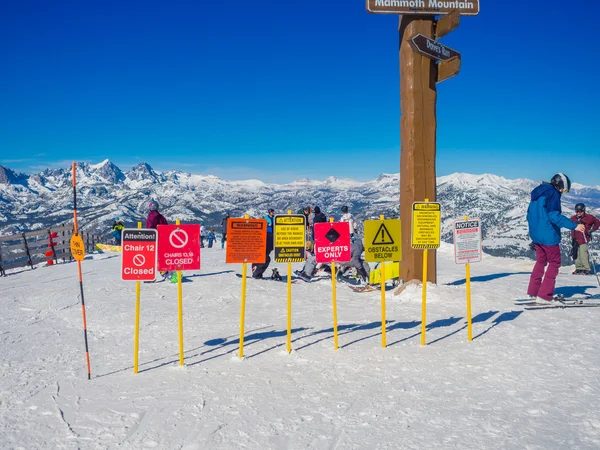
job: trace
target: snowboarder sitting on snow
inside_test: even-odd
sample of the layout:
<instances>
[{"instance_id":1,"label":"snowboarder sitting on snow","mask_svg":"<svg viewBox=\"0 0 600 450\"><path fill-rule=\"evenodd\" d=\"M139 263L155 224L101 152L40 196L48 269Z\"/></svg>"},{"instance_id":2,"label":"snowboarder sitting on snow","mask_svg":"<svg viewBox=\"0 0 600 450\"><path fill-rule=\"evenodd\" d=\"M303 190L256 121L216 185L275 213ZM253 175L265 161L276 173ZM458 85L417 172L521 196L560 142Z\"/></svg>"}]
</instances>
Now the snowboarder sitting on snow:
<instances>
[{"instance_id":1,"label":"snowboarder sitting on snow","mask_svg":"<svg viewBox=\"0 0 600 450\"><path fill-rule=\"evenodd\" d=\"M306 281L310 281L316 272L316 265L317 267L316 258L314 252L314 245L312 241L306 241L305 246L305 252L306 260L303 267L302 271L295 271L294 273L299 277Z\"/></svg>"},{"instance_id":2,"label":"snowboarder sitting on snow","mask_svg":"<svg viewBox=\"0 0 600 450\"><path fill-rule=\"evenodd\" d=\"M349 268L354 267L357 271L363 285L369 285L370 275L370 266L361 258L364 251L364 247L362 239L358 238L355 234L351 239L351 261L348 263L342 264L337 272L336 276L340 279L345 271Z\"/></svg>"},{"instance_id":3,"label":"snowboarder sitting on snow","mask_svg":"<svg viewBox=\"0 0 600 450\"><path fill-rule=\"evenodd\" d=\"M552 177L550 184L545 182L531 191L531 199L527 213L527 218L530 236L534 244L536 255L536 262L531 274L527 293L531 297L537 297L537 302L549 302L553 300L556 277L561 266L560 243L561 239L560 228L566 228L583 232L586 227L582 224L577 225L561 214L561 195L570 189L571 183L568 177L560 172Z\"/></svg>"},{"instance_id":4,"label":"snowboarder sitting on snow","mask_svg":"<svg viewBox=\"0 0 600 450\"><path fill-rule=\"evenodd\" d=\"M120 246L121 244L121 239L122 231L125 227L118 217L116 217L112 226L112 234L115 240L115 245Z\"/></svg>"},{"instance_id":5,"label":"snowboarder sitting on snow","mask_svg":"<svg viewBox=\"0 0 600 450\"><path fill-rule=\"evenodd\" d=\"M573 250L572 255L575 259L576 269L573 274L591 275L588 249L588 244L591 240L591 233L599 229L600 229L600 220L590 214L586 214L586 208L584 203L577 203L575 207L576 214L571 217L571 221L585 226L585 234L574 230L571 232L572 236Z\"/></svg>"}]
</instances>

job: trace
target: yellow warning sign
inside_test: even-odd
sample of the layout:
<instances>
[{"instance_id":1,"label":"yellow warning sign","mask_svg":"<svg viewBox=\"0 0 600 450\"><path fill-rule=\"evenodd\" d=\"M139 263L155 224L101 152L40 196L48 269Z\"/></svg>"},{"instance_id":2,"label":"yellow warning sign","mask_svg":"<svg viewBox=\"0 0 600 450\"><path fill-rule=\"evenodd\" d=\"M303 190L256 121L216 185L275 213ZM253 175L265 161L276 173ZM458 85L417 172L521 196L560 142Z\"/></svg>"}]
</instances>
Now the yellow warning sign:
<instances>
[{"instance_id":1,"label":"yellow warning sign","mask_svg":"<svg viewBox=\"0 0 600 450\"><path fill-rule=\"evenodd\" d=\"M440 203L432 202L414 202L413 207L411 233L411 246L415 249L436 249L440 247L441 211L441 207Z\"/></svg>"},{"instance_id":2,"label":"yellow warning sign","mask_svg":"<svg viewBox=\"0 0 600 450\"><path fill-rule=\"evenodd\" d=\"M401 221L397 219L391 219L389 220L370 220L364 221L365 239L365 261L369 262L398 261L402 261L401 238Z\"/></svg>"},{"instance_id":3,"label":"yellow warning sign","mask_svg":"<svg viewBox=\"0 0 600 450\"><path fill-rule=\"evenodd\" d=\"M274 219L274 248L275 254L274 258L275 262L305 262L305 244L306 220L304 215L276 215Z\"/></svg>"},{"instance_id":4,"label":"yellow warning sign","mask_svg":"<svg viewBox=\"0 0 600 450\"><path fill-rule=\"evenodd\" d=\"M71 254L75 260L82 261L85 256L85 247L82 239L80 235L75 234L71 236L70 244Z\"/></svg>"}]
</instances>

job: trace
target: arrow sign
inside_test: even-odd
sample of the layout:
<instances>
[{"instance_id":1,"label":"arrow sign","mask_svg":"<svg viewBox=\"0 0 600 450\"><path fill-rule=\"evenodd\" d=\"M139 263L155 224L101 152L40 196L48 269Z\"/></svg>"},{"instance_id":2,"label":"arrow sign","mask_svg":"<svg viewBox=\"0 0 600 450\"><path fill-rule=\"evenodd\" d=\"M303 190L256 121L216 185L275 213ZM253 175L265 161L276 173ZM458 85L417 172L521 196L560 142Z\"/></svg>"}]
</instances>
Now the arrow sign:
<instances>
[{"instance_id":1,"label":"arrow sign","mask_svg":"<svg viewBox=\"0 0 600 450\"><path fill-rule=\"evenodd\" d=\"M422 34L417 34L409 41L414 50L432 59L439 61L444 61L454 57L460 57L460 53Z\"/></svg>"}]
</instances>

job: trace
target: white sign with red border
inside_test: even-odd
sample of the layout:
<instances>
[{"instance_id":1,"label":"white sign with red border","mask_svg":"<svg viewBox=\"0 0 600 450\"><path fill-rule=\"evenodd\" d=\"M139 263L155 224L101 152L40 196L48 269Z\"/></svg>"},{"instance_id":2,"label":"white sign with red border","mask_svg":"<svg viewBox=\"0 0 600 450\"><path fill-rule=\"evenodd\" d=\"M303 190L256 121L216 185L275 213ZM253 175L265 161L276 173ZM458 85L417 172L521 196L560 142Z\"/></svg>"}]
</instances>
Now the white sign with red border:
<instances>
[{"instance_id":1,"label":"white sign with red border","mask_svg":"<svg viewBox=\"0 0 600 450\"><path fill-rule=\"evenodd\" d=\"M157 244L158 234L156 230L152 229L122 229L122 262L121 275L123 280L136 281L153 281L156 277L157 253Z\"/></svg>"},{"instance_id":2,"label":"white sign with red border","mask_svg":"<svg viewBox=\"0 0 600 450\"><path fill-rule=\"evenodd\" d=\"M200 224L181 224L179 225L158 225L158 271L187 270L200 270Z\"/></svg>"},{"instance_id":3,"label":"white sign with red border","mask_svg":"<svg viewBox=\"0 0 600 450\"><path fill-rule=\"evenodd\" d=\"M453 225L454 233L454 242L455 264L467 264L481 261L482 257L482 233L481 220L478 218L463 220L455 220Z\"/></svg>"}]
</instances>

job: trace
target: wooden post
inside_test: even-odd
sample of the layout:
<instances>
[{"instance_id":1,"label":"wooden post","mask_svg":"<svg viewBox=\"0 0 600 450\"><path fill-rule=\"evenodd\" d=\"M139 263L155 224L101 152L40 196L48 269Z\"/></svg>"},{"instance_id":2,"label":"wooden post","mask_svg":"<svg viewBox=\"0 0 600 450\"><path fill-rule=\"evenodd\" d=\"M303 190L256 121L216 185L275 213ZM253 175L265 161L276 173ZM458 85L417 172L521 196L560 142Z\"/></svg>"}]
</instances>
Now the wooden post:
<instances>
[{"instance_id":1,"label":"wooden post","mask_svg":"<svg viewBox=\"0 0 600 450\"><path fill-rule=\"evenodd\" d=\"M25 232L23 232L22 235L26 252L28 259L28 263L32 269L34 268L33 265L31 256Z\"/></svg>"},{"instance_id":2,"label":"wooden post","mask_svg":"<svg viewBox=\"0 0 600 450\"><path fill-rule=\"evenodd\" d=\"M412 37L419 33L433 38L434 26L434 16L406 14L400 17L399 27L400 47L400 85L401 107L400 132L401 142L400 175L400 215L402 222L402 239L403 259L400 268L400 276L405 282L420 278L423 260L423 251L411 249L411 219L413 202L422 201L428 197L431 202L436 202L436 170L435 166L436 150L436 97L437 68L434 61L414 51L409 42ZM437 282L436 263L436 253L434 249L428 261L428 281L433 283Z\"/></svg>"}]
</instances>

